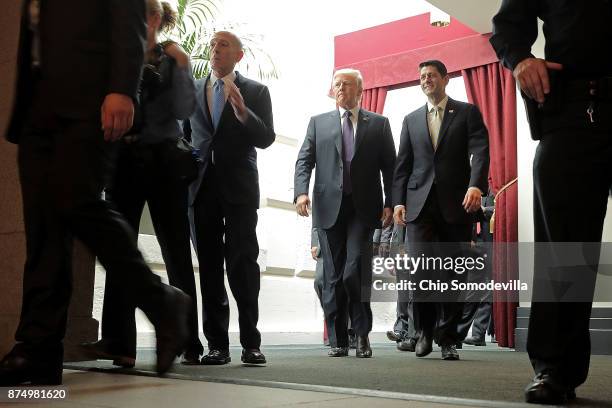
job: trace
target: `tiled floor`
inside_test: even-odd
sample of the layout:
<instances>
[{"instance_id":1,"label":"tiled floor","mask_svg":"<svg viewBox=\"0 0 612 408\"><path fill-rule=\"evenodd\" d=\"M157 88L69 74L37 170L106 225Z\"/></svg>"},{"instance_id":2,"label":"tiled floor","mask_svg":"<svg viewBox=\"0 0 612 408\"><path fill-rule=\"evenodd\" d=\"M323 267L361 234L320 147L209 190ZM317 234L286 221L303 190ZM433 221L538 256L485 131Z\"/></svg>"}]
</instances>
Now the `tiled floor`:
<instances>
[{"instance_id":1,"label":"tiled floor","mask_svg":"<svg viewBox=\"0 0 612 408\"><path fill-rule=\"evenodd\" d=\"M184 408L220 407L227 408L286 408L290 407L309 408L339 408L343 407L358 408L397 408L401 407L428 408L448 408L460 406L452 403L402 400L379 397L367 397L342 394L237 385L125 375L64 370L64 385L68 391L68 397L64 401L33 403L0 403L0 406L20 408L58 407L69 408L84 407L117 408L121 407L138 408L155 408L159 407Z\"/></svg>"}]
</instances>

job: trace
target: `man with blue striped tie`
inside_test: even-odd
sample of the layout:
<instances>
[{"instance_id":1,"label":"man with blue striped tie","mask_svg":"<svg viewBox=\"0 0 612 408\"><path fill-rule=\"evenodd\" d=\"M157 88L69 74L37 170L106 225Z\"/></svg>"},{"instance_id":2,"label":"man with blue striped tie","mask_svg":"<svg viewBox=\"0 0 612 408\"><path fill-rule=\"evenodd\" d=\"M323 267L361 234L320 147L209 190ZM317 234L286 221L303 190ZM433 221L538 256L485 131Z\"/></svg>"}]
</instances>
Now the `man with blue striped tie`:
<instances>
[{"instance_id":1,"label":"man with blue striped tie","mask_svg":"<svg viewBox=\"0 0 612 408\"><path fill-rule=\"evenodd\" d=\"M267 362L260 350L261 337L257 327L260 272L257 262L259 250L256 232L259 192L256 148L268 148L275 140L270 95L266 86L245 77L233 69L244 55L241 40L233 32L221 31L215 33L210 43L212 73L196 83L197 108L190 118L193 146L198 149L204 164L200 170L198 178L191 184L189 201L192 236L198 257L203 305L203 330L209 346L209 353L202 358L202 364L219 365L230 363L228 330L229 322L229 305L224 283L224 261L226 266L229 284L238 306L242 362L248 364L261 364Z\"/></svg>"}]
</instances>

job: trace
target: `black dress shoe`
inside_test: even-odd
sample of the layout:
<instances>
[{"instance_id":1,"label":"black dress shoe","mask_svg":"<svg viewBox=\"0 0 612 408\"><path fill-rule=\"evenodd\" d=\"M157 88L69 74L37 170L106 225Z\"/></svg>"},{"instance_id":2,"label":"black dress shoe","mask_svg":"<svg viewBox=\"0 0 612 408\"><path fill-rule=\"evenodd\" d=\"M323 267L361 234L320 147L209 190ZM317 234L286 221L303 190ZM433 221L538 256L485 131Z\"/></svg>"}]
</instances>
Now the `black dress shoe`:
<instances>
[{"instance_id":1,"label":"black dress shoe","mask_svg":"<svg viewBox=\"0 0 612 408\"><path fill-rule=\"evenodd\" d=\"M349 348L347 347L334 347L329 350L328 355L330 357L344 357L348 356L348 352Z\"/></svg>"},{"instance_id":2,"label":"black dress shoe","mask_svg":"<svg viewBox=\"0 0 612 408\"><path fill-rule=\"evenodd\" d=\"M426 356L432 352L433 346L432 347L433 340L432 335L429 333L422 332L415 346L415 355L418 357L422 357Z\"/></svg>"},{"instance_id":3,"label":"black dress shoe","mask_svg":"<svg viewBox=\"0 0 612 408\"><path fill-rule=\"evenodd\" d=\"M400 341L398 341L396 346L398 350L402 351L415 352L416 340L412 338L408 338Z\"/></svg>"},{"instance_id":4,"label":"black dress shoe","mask_svg":"<svg viewBox=\"0 0 612 408\"><path fill-rule=\"evenodd\" d=\"M459 355L456 349L456 345L452 344L453 345L441 345L441 355L443 360L459 360Z\"/></svg>"},{"instance_id":5,"label":"black dress shoe","mask_svg":"<svg viewBox=\"0 0 612 408\"><path fill-rule=\"evenodd\" d=\"M368 358L372 357L372 349L371 349L368 336L364 336L357 336L356 353L356 357L359 358Z\"/></svg>"},{"instance_id":6,"label":"black dress shoe","mask_svg":"<svg viewBox=\"0 0 612 408\"><path fill-rule=\"evenodd\" d=\"M116 352L111 342L105 339L101 339L95 342L83 343L79 345L80 349L86 357L92 360L112 360L113 364L114 365L126 368L133 368L135 365L135 357Z\"/></svg>"},{"instance_id":7,"label":"black dress shoe","mask_svg":"<svg viewBox=\"0 0 612 408\"><path fill-rule=\"evenodd\" d=\"M486 342L485 342L484 338L468 337L467 338L463 340L463 343L474 346L486 346Z\"/></svg>"},{"instance_id":8,"label":"black dress shoe","mask_svg":"<svg viewBox=\"0 0 612 408\"><path fill-rule=\"evenodd\" d=\"M22 384L29 383L32 385L62 385L62 370L63 350L60 346L47 353L41 352L40 354L26 351L24 347L17 345L0 361L0 387L15 386Z\"/></svg>"},{"instance_id":9,"label":"black dress shoe","mask_svg":"<svg viewBox=\"0 0 612 408\"><path fill-rule=\"evenodd\" d=\"M387 331L386 334L387 338L391 341L395 342L399 342L402 341L400 334L394 331Z\"/></svg>"},{"instance_id":10,"label":"black dress shoe","mask_svg":"<svg viewBox=\"0 0 612 408\"><path fill-rule=\"evenodd\" d=\"M163 289L164 293L154 319L152 321L156 331L157 374L162 375L168 371L173 363L175 358L182 353L188 338L187 318L190 312L191 298L182 291L171 286L165 285Z\"/></svg>"},{"instance_id":11,"label":"black dress shoe","mask_svg":"<svg viewBox=\"0 0 612 408\"><path fill-rule=\"evenodd\" d=\"M187 350L182 354L180 363L184 365L199 365L200 363L200 352L195 350Z\"/></svg>"},{"instance_id":12,"label":"black dress shoe","mask_svg":"<svg viewBox=\"0 0 612 408\"><path fill-rule=\"evenodd\" d=\"M241 360L244 364L266 364L266 359L264 354L258 349L242 349Z\"/></svg>"},{"instance_id":13,"label":"black dress shoe","mask_svg":"<svg viewBox=\"0 0 612 408\"><path fill-rule=\"evenodd\" d=\"M569 389L549 374L547 373L538 373L531 383L525 388L525 400L529 403L556 405L565 403L569 398L574 399L576 395L575 393L575 389Z\"/></svg>"},{"instance_id":14,"label":"black dress shoe","mask_svg":"<svg viewBox=\"0 0 612 408\"><path fill-rule=\"evenodd\" d=\"M206 365L223 365L232 361L230 355L229 350L210 349L208 354L204 355L201 360L201 364Z\"/></svg>"}]
</instances>

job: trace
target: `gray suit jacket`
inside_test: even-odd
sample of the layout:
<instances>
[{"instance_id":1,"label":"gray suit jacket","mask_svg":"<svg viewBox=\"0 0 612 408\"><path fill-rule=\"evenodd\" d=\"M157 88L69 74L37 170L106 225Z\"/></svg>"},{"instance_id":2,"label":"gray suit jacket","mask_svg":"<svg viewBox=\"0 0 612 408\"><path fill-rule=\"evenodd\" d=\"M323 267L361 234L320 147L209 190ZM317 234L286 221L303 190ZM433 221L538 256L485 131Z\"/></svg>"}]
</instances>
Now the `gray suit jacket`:
<instances>
[{"instance_id":1,"label":"gray suit jacket","mask_svg":"<svg viewBox=\"0 0 612 408\"><path fill-rule=\"evenodd\" d=\"M315 180L313 196L313 227L327 229L333 226L338 216L343 195L342 188L343 176L341 120L337 109L311 118L305 138L296 162L294 181L295 200L300 194L309 194L309 186L312 169L315 168ZM388 119L375 113L360 109L355 140L354 156L351 163L352 196L356 212L362 222L374 228L380 227L380 218L383 207L383 190L381 184L381 172L383 177L385 195L384 206L391 207L391 187L395 157L395 149Z\"/></svg>"},{"instance_id":2,"label":"gray suit jacket","mask_svg":"<svg viewBox=\"0 0 612 408\"><path fill-rule=\"evenodd\" d=\"M428 129L426 105L412 112L404 118L393 184L393 205L406 205L406 222L414 221L420 213L431 189L435 188L438 195L442 215L447 223L458 224L466 224L475 222L475 215L466 213L462 206L462 202L468 187L477 187L485 194L488 188L489 153L488 134L480 112L476 106L449 98L440 130L437 149L433 148Z\"/></svg>"}]
</instances>

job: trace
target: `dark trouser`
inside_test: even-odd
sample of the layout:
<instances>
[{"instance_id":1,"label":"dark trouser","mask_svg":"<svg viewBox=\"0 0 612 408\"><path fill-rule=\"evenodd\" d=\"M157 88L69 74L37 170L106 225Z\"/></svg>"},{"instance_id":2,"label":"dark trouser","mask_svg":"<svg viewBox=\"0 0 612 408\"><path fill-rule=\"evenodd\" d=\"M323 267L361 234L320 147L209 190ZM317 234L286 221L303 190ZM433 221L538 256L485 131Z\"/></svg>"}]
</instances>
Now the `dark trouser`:
<instances>
[{"instance_id":1,"label":"dark trouser","mask_svg":"<svg viewBox=\"0 0 612 408\"><path fill-rule=\"evenodd\" d=\"M316 262L316 268L314 282L314 288L324 313L324 320L327 333L327 344L331 347L337 347L334 323L330 317L333 314L336 307L333 292L329 290L329 285L325 285L325 279L324 272L326 260L323 259L324 250L320 249L320 255ZM318 238L319 246L328 244L325 236ZM327 248L324 253L329 254L329 249Z\"/></svg>"},{"instance_id":2,"label":"dark trouser","mask_svg":"<svg viewBox=\"0 0 612 408\"><path fill-rule=\"evenodd\" d=\"M441 213L435 188L433 187L419 216L412 222L406 224L406 247L408 256L418 257L422 254L428 257L443 256L449 251L454 252L461 250L462 246L470 241L472 224L450 224L446 223ZM445 294L443 301L437 301L438 293L426 292L416 289L414 293L413 309L415 328L418 334L424 332L432 334L435 341L440 345L451 345L459 342L457 326L462 314L462 304ZM449 282L453 279L464 280L466 274L460 275L452 271L429 271L417 271L413 279L420 280L439 280ZM436 241L442 243L444 253L440 253L435 248Z\"/></svg>"},{"instance_id":3,"label":"dark trouser","mask_svg":"<svg viewBox=\"0 0 612 408\"><path fill-rule=\"evenodd\" d=\"M241 345L246 349L259 349L261 342L261 336L257 328L258 316L258 298L260 287L260 271L257 261L259 250L256 232L257 218L257 208L227 203L217 185L214 168L209 166L191 210L193 234L195 240L199 263L201 293L203 302L203 329L210 349L226 350L229 346L228 328L229 324L229 304L224 282L224 260L226 266L229 285L238 307L240 336Z\"/></svg>"},{"instance_id":4,"label":"dark trouser","mask_svg":"<svg viewBox=\"0 0 612 408\"><path fill-rule=\"evenodd\" d=\"M397 317L393 327L394 332L398 333L400 338L404 340L413 339L417 339L418 337L414 325L413 310L413 306L412 301L404 302L397 301L397 305L396 310Z\"/></svg>"},{"instance_id":5,"label":"dark trouser","mask_svg":"<svg viewBox=\"0 0 612 408\"><path fill-rule=\"evenodd\" d=\"M73 237L79 239L97 256L107 273L121 282L121 297L143 310L151 320L157 320L164 293L164 285L148 268L135 244L134 233L122 216L111 208L110 204L101 198L102 190L113 167L113 144L104 142L99 121L82 121L63 119L47 113L44 104L34 100L29 126L21 137L18 154L19 169L22 191L26 240L26 261L23 282L24 289L20 322L15 336L17 341L28 344L30 349L52 348L59 351L66 330L67 310L71 295L71 242ZM50 360L56 356L46 355Z\"/></svg>"},{"instance_id":6,"label":"dark trouser","mask_svg":"<svg viewBox=\"0 0 612 408\"><path fill-rule=\"evenodd\" d=\"M490 326L490 322L492 318L492 302L466 302L463 306L463 314L461 319L458 324L459 341L462 341L467 337L470 327L472 327L472 337L484 341L487 331Z\"/></svg>"},{"instance_id":7,"label":"dark trouser","mask_svg":"<svg viewBox=\"0 0 612 408\"><path fill-rule=\"evenodd\" d=\"M598 123L592 126L586 113L588 101L568 100L561 112L545 121L544 133L537 149L534 161L534 233L536 242L600 242L612 178L612 101L601 102L596 110ZM535 372L549 372L569 387L575 387L583 383L587 377L590 357L590 341L589 326L591 302L537 302L538 296L550 286L546 271L535 269L534 275L533 297L527 343L527 349ZM587 285L594 289L595 272L583 275ZM541 253L535 252L535 265L541 264Z\"/></svg>"},{"instance_id":8,"label":"dark trouser","mask_svg":"<svg viewBox=\"0 0 612 408\"><path fill-rule=\"evenodd\" d=\"M372 243L373 228L366 225L356 215L351 196L344 196L336 223L331 228L319 230L320 238L323 234L328 245L322 245L323 257L334 261L328 268L326 263L324 270L325 283L329 293L333 293L336 307L330 311L330 317L334 323L337 343L338 347L348 347L348 337L347 320L350 313L351 327L357 336L366 336L372 330L372 313L369 300L369 292L364 292L370 287L371 275Z\"/></svg>"},{"instance_id":9,"label":"dark trouser","mask_svg":"<svg viewBox=\"0 0 612 408\"><path fill-rule=\"evenodd\" d=\"M172 176L171 170L161 165L160 149L169 147L165 143L154 145L143 145L137 143L128 145L123 144L120 149L114 181L109 192L110 200L124 216L134 231L138 232L145 201L148 205L156 235L166 267L170 284L182 290L192 298L191 312L188 319L189 337L185 350L201 353L203 348L198 336L198 322L195 279L191 259L189 222L187 212L187 185ZM122 300L120 286L123 282L109 275L106 280L102 320L102 337L110 342L113 351L119 354L134 357L136 353L136 324L133 306Z\"/></svg>"},{"instance_id":10,"label":"dark trouser","mask_svg":"<svg viewBox=\"0 0 612 408\"><path fill-rule=\"evenodd\" d=\"M488 329L492 320L492 291L468 291L462 310L462 316L458 324L459 341L462 341L467 337L470 327L472 327L472 337L484 341ZM475 258L481 257L485 258L490 262L485 262L485 268L482 270L475 269L469 272L467 279L469 283L485 283L490 281L492 276L491 270L492 266L490 260L492 260L492 243L479 241L470 251L472 257Z\"/></svg>"}]
</instances>

